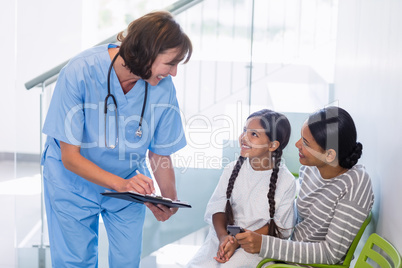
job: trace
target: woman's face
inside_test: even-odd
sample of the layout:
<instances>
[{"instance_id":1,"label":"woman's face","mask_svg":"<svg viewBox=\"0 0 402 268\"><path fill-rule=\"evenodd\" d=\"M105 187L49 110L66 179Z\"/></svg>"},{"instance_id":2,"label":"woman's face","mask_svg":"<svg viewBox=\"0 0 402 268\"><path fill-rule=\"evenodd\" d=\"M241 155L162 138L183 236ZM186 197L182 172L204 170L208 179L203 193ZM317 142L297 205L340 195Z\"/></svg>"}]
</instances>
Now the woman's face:
<instances>
[{"instance_id":1,"label":"woman's face","mask_svg":"<svg viewBox=\"0 0 402 268\"><path fill-rule=\"evenodd\" d=\"M151 73L152 73L150 78L146 80L150 85L155 86L163 79L169 75L176 77L178 64L182 61L181 60L177 60L179 51L176 47L172 49L168 49L162 53L158 54L151 68Z\"/></svg>"},{"instance_id":2,"label":"woman's face","mask_svg":"<svg viewBox=\"0 0 402 268\"><path fill-rule=\"evenodd\" d=\"M251 118L247 121L242 134L241 134L239 138L239 143L241 147L240 155L244 157L247 157L251 160L260 160L262 165L262 161L266 161L270 159L270 141L263 128L260 122L260 118Z\"/></svg>"},{"instance_id":3,"label":"woman's face","mask_svg":"<svg viewBox=\"0 0 402 268\"><path fill-rule=\"evenodd\" d=\"M301 130L301 138L297 141L295 145L299 150L299 161L302 165L311 166L315 166L320 167L326 165L325 160L325 150L321 147L318 144L313 137L307 124L308 123L304 123Z\"/></svg>"}]
</instances>

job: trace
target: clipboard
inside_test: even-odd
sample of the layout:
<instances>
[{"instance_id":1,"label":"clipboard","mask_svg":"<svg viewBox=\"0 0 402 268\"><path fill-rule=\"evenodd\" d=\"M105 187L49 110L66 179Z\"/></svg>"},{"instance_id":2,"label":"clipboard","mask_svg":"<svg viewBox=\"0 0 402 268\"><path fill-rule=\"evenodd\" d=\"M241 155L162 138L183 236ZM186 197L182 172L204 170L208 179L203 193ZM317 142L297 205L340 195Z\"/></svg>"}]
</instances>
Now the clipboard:
<instances>
[{"instance_id":1,"label":"clipboard","mask_svg":"<svg viewBox=\"0 0 402 268\"><path fill-rule=\"evenodd\" d=\"M147 202L155 204L161 204L166 206L170 208L174 207L181 208L191 208L191 205L187 204L186 202L174 201L168 198L162 197L163 196L151 195L146 195L131 191L127 192L108 192L100 193L104 196L108 196L110 197L122 199L133 202L142 203Z\"/></svg>"}]
</instances>

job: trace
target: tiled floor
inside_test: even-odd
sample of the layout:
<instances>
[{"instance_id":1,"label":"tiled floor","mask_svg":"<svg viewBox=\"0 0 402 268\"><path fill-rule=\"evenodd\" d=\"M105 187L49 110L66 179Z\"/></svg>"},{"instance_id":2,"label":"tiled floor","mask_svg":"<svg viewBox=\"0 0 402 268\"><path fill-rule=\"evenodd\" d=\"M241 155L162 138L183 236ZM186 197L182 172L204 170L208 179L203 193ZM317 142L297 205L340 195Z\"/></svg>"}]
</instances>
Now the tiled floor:
<instances>
[{"instance_id":1,"label":"tiled floor","mask_svg":"<svg viewBox=\"0 0 402 268\"><path fill-rule=\"evenodd\" d=\"M156 251L150 255L142 259L141 264L141 268L148 268L152 267L161 268L181 268L185 266L191 258L197 251L203 242L207 234L209 229L208 227L204 227L198 231L190 234L185 237L163 247Z\"/></svg>"},{"instance_id":2,"label":"tiled floor","mask_svg":"<svg viewBox=\"0 0 402 268\"><path fill-rule=\"evenodd\" d=\"M37 246L43 243L46 247L46 263L45 267L50 267L50 256L47 245L49 245L45 222L42 236L41 213L41 202L40 198L41 186L40 168L38 163L26 162L17 163L17 168L13 161L0 161L0 203L4 204L8 204L8 210L1 215L0 227L2 238L2 243L0 243L0 268L30 268L39 267L38 250ZM187 262L198 249L203 242L208 230L205 226L198 231L188 235L176 241L165 246L143 258L141 262L141 268L179 268L184 267ZM107 247L106 234L103 225L100 223L99 260L99 268L104 268L108 267L107 260Z\"/></svg>"}]
</instances>

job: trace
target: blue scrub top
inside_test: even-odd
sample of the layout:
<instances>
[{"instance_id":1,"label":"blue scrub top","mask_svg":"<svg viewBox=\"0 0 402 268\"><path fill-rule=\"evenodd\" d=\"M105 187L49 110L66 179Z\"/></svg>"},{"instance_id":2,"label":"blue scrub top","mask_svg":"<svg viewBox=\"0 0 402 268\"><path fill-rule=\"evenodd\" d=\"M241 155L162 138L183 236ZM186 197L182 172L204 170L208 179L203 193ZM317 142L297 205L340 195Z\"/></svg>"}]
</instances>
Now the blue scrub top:
<instances>
[{"instance_id":1,"label":"blue scrub top","mask_svg":"<svg viewBox=\"0 0 402 268\"><path fill-rule=\"evenodd\" d=\"M59 141L80 146L82 155L103 169L124 178L131 178L137 169L144 174L151 176L145 165L145 156L148 149L157 154L164 155L169 155L184 147L186 142L176 95L176 91L170 76L163 79L155 86L148 85L148 93L142 126L143 136L138 138L135 133L138 127L145 94L145 81L139 80L128 93L124 94L113 68L111 74L111 93L116 97L118 116L119 140L115 149L107 149L105 145L104 102L107 93L107 75L111 60L107 49L116 45L101 45L87 50L74 57L60 72L42 132L48 136L42 157L45 179L57 170L61 172L57 184L63 184L64 176L76 176L62 167ZM114 105L109 101L110 110L107 115L107 129L109 140L108 144L114 144L116 132L115 119L113 109ZM47 163L48 158L53 159Z\"/></svg>"}]
</instances>

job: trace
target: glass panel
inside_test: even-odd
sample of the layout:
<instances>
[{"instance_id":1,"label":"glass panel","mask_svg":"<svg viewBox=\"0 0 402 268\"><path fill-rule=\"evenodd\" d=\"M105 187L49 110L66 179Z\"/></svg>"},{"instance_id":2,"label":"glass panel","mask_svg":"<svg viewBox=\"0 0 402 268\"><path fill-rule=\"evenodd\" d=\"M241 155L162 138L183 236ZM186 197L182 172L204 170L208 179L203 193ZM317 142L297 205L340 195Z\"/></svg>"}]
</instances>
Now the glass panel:
<instances>
[{"instance_id":1,"label":"glass panel","mask_svg":"<svg viewBox=\"0 0 402 268\"><path fill-rule=\"evenodd\" d=\"M42 115L40 113L42 107L44 112L48 109L43 106L45 98L41 93L41 89L35 89L28 92L32 98L31 101L36 103L35 108L31 113L32 118L28 119L25 114L17 114L17 122L22 122L28 125L27 120L33 120L30 123L29 136L24 133L20 133L20 139L29 139L29 142L21 142L24 147L17 143L16 145L15 178L10 186L10 190L15 197L15 220L17 256L18 267L45 267L50 265L50 257L48 247L49 243L44 208L42 204L42 188L40 159L41 143L40 124Z\"/></svg>"},{"instance_id":2,"label":"glass panel","mask_svg":"<svg viewBox=\"0 0 402 268\"><path fill-rule=\"evenodd\" d=\"M174 79L187 133L188 146L179 152L182 161L177 161L176 165L180 167L215 168L222 168L221 161L228 163L229 159L222 160L222 150L228 145L227 140L237 140L243 125L245 116L248 112L249 77L251 12L252 5L250 1L232 1L224 0L214 1L210 0L200 3L177 17L185 32L189 34L194 47L194 51L191 61L185 65L180 66L178 74Z\"/></svg>"},{"instance_id":3,"label":"glass panel","mask_svg":"<svg viewBox=\"0 0 402 268\"><path fill-rule=\"evenodd\" d=\"M251 97L252 111L266 108L285 113L291 122L292 128L292 134L289 144L284 152L284 159L292 172L297 173L300 166L297 156L297 150L293 144L299 139L300 128L309 113L323 107L332 101L330 92L333 81L335 52L337 0L316 0L312 1L290 0L279 1L271 0L255 0L253 47L253 64Z\"/></svg>"},{"instance_id":4,"label":"glass panel","mask_svg":"<svg viewBox=\"0 0 402 268\"><path fill-rule=\"evenodd\" d=\"M134 1L130 0L87 0L82 2L82 7L83 19L82 23L83 29L82 43L84 48L90 47L108 38L125 29L130 22L139 17L151 11L163 9L176 2L178 0L154 0L150 1L146 0L138 0Z\"/></svg>"},{"instance_id":5,"label":"glass panel","mask_svg":"<svg viewBox=\"0 0 402 268\"><path fill-rule=\"evenodd\" d=\"M306 1L295 0L277 1L256 0L254 22L253 57L253 72L252 101L253 105L268 105L274 109L286 112L311 112L329 103L329 85L333 82L335 49L335 33L337 2L324 0Z\"/></svg>"}]
</instances>

